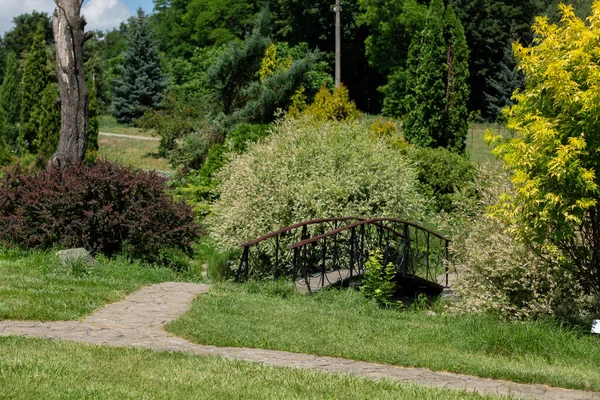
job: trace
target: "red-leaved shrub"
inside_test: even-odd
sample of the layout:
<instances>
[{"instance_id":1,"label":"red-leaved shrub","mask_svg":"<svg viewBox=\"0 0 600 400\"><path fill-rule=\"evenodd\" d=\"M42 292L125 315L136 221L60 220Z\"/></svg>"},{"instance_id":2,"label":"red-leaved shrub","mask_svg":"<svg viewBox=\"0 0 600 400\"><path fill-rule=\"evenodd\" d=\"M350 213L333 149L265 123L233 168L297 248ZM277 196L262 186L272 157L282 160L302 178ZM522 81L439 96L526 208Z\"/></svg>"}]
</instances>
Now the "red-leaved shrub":
<instances>
[{"instance_id":1,"label":"red-leaved shrub","mask_svg":"<svg viewBox=\"0 0 600 400\"><path fill-rule=\"evenodd\" d=\"M129 256L150 261L159 259L162 252L168 249L178 249L189 253L193 241L199 236L199 229L189 208L184 202L176 202L165 190L165 179L152 172L136 170L105 161L100 161L93 165L78 165L64 171L48 170L35 173L28 173L18 169L9 172L0 182L0 242L29 248L72 247L84 247L95 253L102 253L108 256L121 252L125 247Z\"/></svg>"}]
</instances>

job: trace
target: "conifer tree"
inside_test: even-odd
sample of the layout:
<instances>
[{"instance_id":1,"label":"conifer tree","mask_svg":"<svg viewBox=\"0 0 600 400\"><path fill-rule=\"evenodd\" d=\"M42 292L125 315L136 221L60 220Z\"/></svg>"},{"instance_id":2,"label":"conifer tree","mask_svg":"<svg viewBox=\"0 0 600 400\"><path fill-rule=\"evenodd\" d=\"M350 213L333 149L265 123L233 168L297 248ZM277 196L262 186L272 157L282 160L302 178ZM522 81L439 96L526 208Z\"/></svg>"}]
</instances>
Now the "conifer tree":
<instances>
[{"instance_id":1,"label":"conifer tree","mask_svg":"<svg viewBox=\"0 0 600 400\"><path fill-rule=\"evenodd\" d=\"M465 151L467 134L469 128L467 103L469 99L470 89L468 84L469 72L468 62L469 52L463 27L450 5L448 6L445 14L447 49L447 58L448 72L446 86L446 107L444 111L444 123L441 140L438 141L438 145L446 147L453 151L460 153Z\"/></svg>"},{"instance_id":2,"label":"conifer tree","mask_svg":"<svg viewBox=\"0 0 600 400\"><path fill-rule=\"evenodd\" d=\"M469 76L468 63L469 52L466 42L463 27L450 6L445 10L442 0L433 0L430 5L425 28L419 36L413 40L409 52L408 69L405 75L407 97L403 106L407 111L404 127L404 134L411 143L426 147L446 147L461 154L465 149L465 140L468 129L468 114L467 103L470 91L467 81Z\"/></svg>"},{"instance_id":3,"label":"conifer tree","mask_svg":"<svg viewBox=\"0 0 600 400\"><path fill-rule=\"evenodd\" d=\"M61 123L61 117L60 108L57 101L59 97L57 89L54 84L48 84L42 93L39 107L36 109L36 113L32 116L35 120L38 128L36 137L33 143L35 149L37 149L38 155L47 161L55 151L57 147L60 135Z\"/></svg>"},{"instance_id":4,"label":"conifer tree","mask_svg":"<svg viewBox=\"0 0 600 400\"><path fill-rule=\"evenodd\" d=\"M120 66L119 77L113 82L114 94L112 107L113 114L120 123L130 123L135 119L141 117L147 108L154 108L160 103L165 83L161 73L159 55L147 17L140 7L137 12L137 16L130 19L127 34L128 47L124 54L124 63Z\"/></svg>"},{"instance_id":5,"label":"conifer tree","mask_svg":"<svg viewBox=\"0 0 600 400\"><path fill-rule=\"evenodd\" d=\"M6 123L6 115L1 106L0 108L0 166L8 164L11 160L11 156L9 148L5 140L6 128L7 124Z\"/></svg>"},{"instance_id":6,"label":"conifer tree","mask_svg":"<svg viewBox=\"0 0 600 400\"><path fill-rule=\"evenodd\" d=\"M447 57L447 48L444 33L445 29L444 18L444 6L442 0L432 0L429 9L424 30L420 36L420 43L414 43L414 46L420 46L419 51L410 52L411 57L418 56L418 61L409 58L408 65L415 65L416 69L412 75L415 79L408 84L414 88L413 93L409 95L410 110L406 118L404 126L404 133L408 141L416 145L434 147L438 146L436 138L443 131L443 112L445 108L446 84L444 79L447 75L448 67L446 63Z\"/></svg>"},{"instance_id":7,"label":"conifer tree","mask_svg":"<svg viewBox=\"0 0 600 400\"><path fill-rule=\"evenodd\" d=\"M512 49L506 48L502 62L499 65L499 71L493 76L487 78L488 92L483 92L487 103L487 110L490 116L495 120L503 117L501 113L502 109L512 106L514 103L511 98L516 89L524 88L524 74L516 67L516 62L512 53Z\"/></svg>"},{"instance_id":8,"label":"conifer tree","mask_svg":"<svg viewBox=\"0 0 600 400\"><path fill-rule=\"evenodd\" d=\"M6 112L6 123L13 125L18 123L20 119L21 107L21 93L20 86L19 65L15 53L11 52L7 57L5 74L0 89L0 107Z\"/></svg>"},{"instance_id":9,"label":"conifer tree","mask_svg":"<svg viewBox=\"0 0 600 400\"><path fill-rule=\"evenodd\" d=\"M98 108L97 89L94 80L88 83L88 146L87 150L92 152L98 151L99 147L98 142L99 127L98 116Z\"/></svg>"},{"instance_id":10,"label":"conifer tree","mask_svg":"<svg viewBox=\"0 0 600 400\"><path fill-rule=\"evenodd\" d=\"M39 128L38 124L39 119L35 116L39 114L40 102L43 92L46 87L48 79L46 69L47 60L43 25L39 24L35 33L33 43L25 62L23 70L22 85L22 98L20 118L20 132L19 139L21 150L27 150L33 153L37 152L34 142Z\"/></svg>"}]
</instances>

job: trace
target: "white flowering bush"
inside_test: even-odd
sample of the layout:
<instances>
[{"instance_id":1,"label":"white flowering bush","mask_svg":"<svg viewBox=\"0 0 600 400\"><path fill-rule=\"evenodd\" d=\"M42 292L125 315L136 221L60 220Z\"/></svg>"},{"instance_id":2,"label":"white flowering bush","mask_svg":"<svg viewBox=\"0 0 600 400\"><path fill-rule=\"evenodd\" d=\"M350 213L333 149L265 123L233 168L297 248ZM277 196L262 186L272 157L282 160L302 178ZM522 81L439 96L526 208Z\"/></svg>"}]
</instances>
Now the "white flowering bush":
<instances>
[{"instance_id":1,"label":"white flowering bush","mask_svg":"<svg viewBox=\"0 0 600 400\"><path fill-rule=\"evenodd\" d=\"M214 205L214 212L206 221L212 237L225 249L234 248L243 242L297 222L317 218L345 216L394 217L419 222L425 219L427 205L425 199L417 190L416 174L406 156L388 146L384 140L374 139L367 124L361 121L317 121L308 117L288 118L277 123L272 134L262 142L254 145L243 155L232 155L231 162L224 167L219 178L220 184L220 197Z\"/></svg>"},{"instance_id":2,"label":"white flowering bush","mask_svg":"<svg viewBox=\"0 0 600 400\"><path fill-rule=\"evenodd\" d=\"M544 259L539 256L517 236L511 226L482 212L473 218L469 234L464 236L456 235L457 240L451 243L451 250L458 275L457 281L453 285L458 300L450 308L458 312L494 312L511 319L530 319L546 316L570 319L575 319L585 316L593 302L592 297L585 294L572 273L562 268L553 260ZM482 192L482 211L488 206L495 203L500 193L512 190L505 174L498 172L496 177L488 176L489 181Z\"/></svg>"}]
</instances>

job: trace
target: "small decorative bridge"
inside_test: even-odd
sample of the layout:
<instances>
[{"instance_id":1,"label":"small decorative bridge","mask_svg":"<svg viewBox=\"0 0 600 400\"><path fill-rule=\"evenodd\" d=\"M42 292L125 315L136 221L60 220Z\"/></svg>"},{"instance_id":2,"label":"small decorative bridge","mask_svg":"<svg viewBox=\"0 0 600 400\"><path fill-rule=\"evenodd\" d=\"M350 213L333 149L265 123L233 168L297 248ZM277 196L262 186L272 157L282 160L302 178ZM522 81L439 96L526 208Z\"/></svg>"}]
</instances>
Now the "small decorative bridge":
<instances>
[{"instance_id":1,"label":"small decorative bridge","mask_svg":"<svg viewBox=\"0 0 600 400\"><path fill-rule=\"evenodd\" d=\"M310 220L295 224L267 234L249 242L242 244L243 251L235 281L242 281L252 277L258 279L278 279L284 277L295 281L300 291L313 293L327 286L347 286L355 279L359 279L363 276L365 263L370 252L380 248L384 265L393 264L396 271L395 279L398 292L406 295L415 293L438 294L448 285L448 246L450 241L442 236L410 222L389 218L377 218L369 219L354 217L341 217Z\"/></svg>"}]
</instances>

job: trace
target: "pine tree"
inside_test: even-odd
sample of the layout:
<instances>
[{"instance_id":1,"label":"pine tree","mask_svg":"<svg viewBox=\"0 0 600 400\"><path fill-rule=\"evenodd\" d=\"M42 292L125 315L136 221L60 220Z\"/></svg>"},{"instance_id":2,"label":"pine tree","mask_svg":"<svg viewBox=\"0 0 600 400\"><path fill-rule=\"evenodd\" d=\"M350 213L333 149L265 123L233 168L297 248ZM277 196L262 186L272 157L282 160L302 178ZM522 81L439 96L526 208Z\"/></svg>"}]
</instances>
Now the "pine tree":
<instances>
[{"instance_id":1,"label":"pine tree","mask_svg":"<svg viewBox=\"0 0 600 400\"><path fill-rule=\"evenodd\" d=\"M469 114L467 104L470 94L470 89L468 84L469 72L468 62L469 56L469 50L467 45L463 27L450 5L448 6L445 14L447 44L448 48L447 56L448 74L446 93L446 103L444 128L438 145L462 154L465 150L469 125L468 118Z\"/></svg>"},{"instance_id":2,"label":"pine tree","mask_svg":"<svg viewBox=\"0 0 600 400\"><path fill-rule=\"evenodd\" d=\"M20 119L21 107L21 93L20 86L19 65L15 53L11 52L7 57L5 74L0 89L0 107L2 107L6 114L6 123L13 125L18 123Z\"/></svg>"},{"instance_id":3,"label":"pine tree","mask_svg":"<svg viewBox=\"0 0 600 400\"><path fill-rule=\"evenodd\" d=\"M418 52L411 52L409 56L418 56L418 61L409 58L408 65L416 65L416 69L412 75L414 79L409 85L414 87L414 93L409 95L410 110L405 120L404 133L408 141L414 144L426 147L438 147L436 138L443 130L443 113L446 106L446 85L445 78L448 72L447 59L447 48L444 33L445 29L444 18L444 6L442 0L432 0L430 5L425 27L421 35L420 47Z\"/></svg>"},{"instance_id":4,"label":"pine tree","mask_svg":"<svg viewBox=\"0 0 600 400\"><path fill-rule=\"evenodd\" d=\"M114 94L112 107L114 115L120 123L130 123L135 119L141 117L147 108L155 108L160 103L165 83L161 73L159 55L147 17L140 7L136 17L130 18L127 35L128 47L124 54L124 61L119 70L119 77L113 82Z\"/></svg>"},{"instance_id":5,"label":"pine tree","mask_svg":"<svg viewBox=\"0 0 600 400\"><path fill-rule=\"evenodd\" d=\"M60 108L57 102L59 95L55 84L48 84L42 93L40 104L32 118L35 119L38 128L36 137L33 143L40 157L47 161L55 151L57 147L60 135L61 123L61 119Z\"/></svg>"},{"instance_id":6,"label":"pine tree","mask_svg":"<svg viewBox=\"0 0 600 400\"><path fill-rule=\"evenodd\" d=\"M47 58L46 53L43 24L39 24L37 28L32 46L24 64L22 82L22 98L20 118L20 135L19 139L21 150L27 150L33 153L37 153L37 149L34 144L39 127L38 120L35 116L39 114L40 102L43 92L46 87L48 79L46 71Z\"/></svg>"},{"instance_id":7,"label":"pine tree","mask_svg":"<svg viewBox=\"0 0 600 400\"><path fill-rule=\"evenodd\" d=\"M468 129L468 114L467 103L470 92L467 81L469 76L468 62L469 52L466 42L463 27L450 6L445 10L442 0L433 0L430 5L426 25L419 37L414 39L410 49L405 77L407 94L405 103L401 104L407 111L404 127L404 133L409 142L423 147L446 147L461 154L465 149L465 140Z\"/></svg>"},{"instance_id":8,"label":"pine tree","mask_svg":"<svg viewBox=\"0 0 600 400\"><path fill-rule=\"evenodd\" d=\"M0 108L0 166L10 163L12 157L10 153L9 147L5 141L6 125L7 127L6 120L6 115L1 106Z\"/></svg>"},{"instance_id":9,"label":"pine tree","mask_svg":"<svg viewBox=\"0 0 600 400\"><path fill-rule=\"evenodd\" d=\"M499 66L499 71L492 77L487 77L488 92L484 92L485 97L487 104L487 110L490 116L496 121L501 116L501 112L505 107L509 107L513 105L512 96L516 89L524 88L524 74L517 68L511 48L506 48L503 59Z\"/></svg>"}]
</instances>

